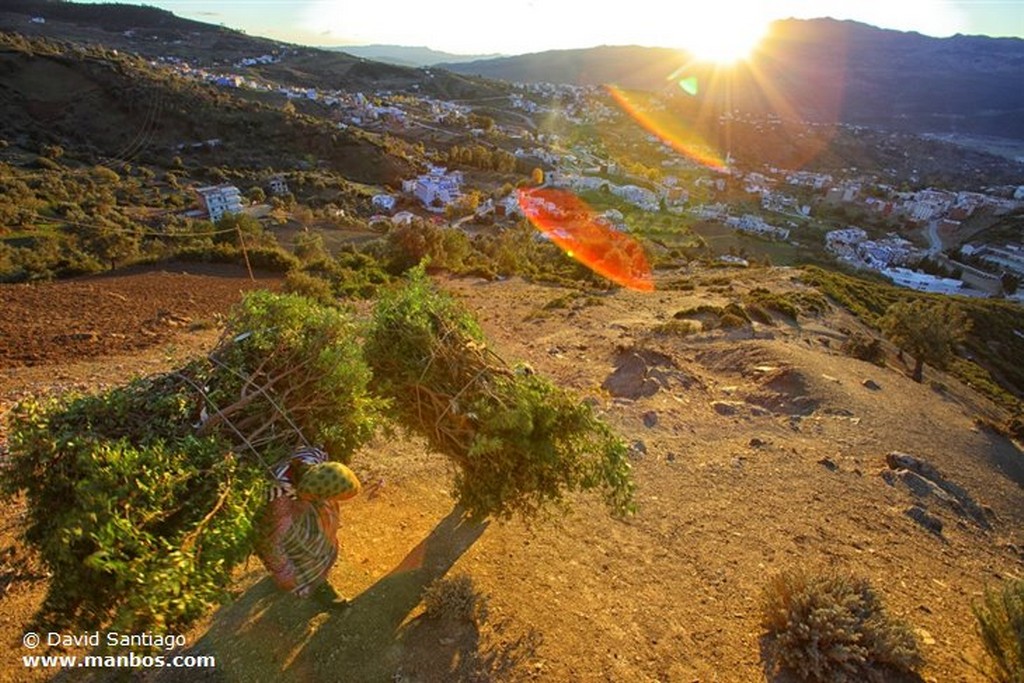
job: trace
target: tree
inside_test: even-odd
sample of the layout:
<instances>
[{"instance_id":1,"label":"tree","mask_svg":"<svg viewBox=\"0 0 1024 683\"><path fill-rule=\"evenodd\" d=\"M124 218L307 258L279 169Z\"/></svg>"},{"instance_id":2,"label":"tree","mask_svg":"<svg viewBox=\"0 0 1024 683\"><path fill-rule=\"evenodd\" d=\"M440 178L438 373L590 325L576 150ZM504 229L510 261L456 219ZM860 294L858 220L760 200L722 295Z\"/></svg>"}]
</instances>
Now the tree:
<instances>
[{"instance_id":1,"label":"tree","mask_svg":"<svg viewBox=\"0 0 1024 683\"><path fill-rule=\"evenodd\" d=\"M1017 292L1020 284L1020 277L1012 273L1007 272L1002 274L1001 279L1002 290L1006 296L1011 296Z\"/></svg>"},{"instance_id":2,"label":"tree","mask_svg":"<svg viewBox=\"0 0 1024 683\"><path fill-rule=\"evenodd\" d=\"M879 323L882 330L892 342L916 359L912 378L917 382L922 382L923 365L927 363L938 368L944 368L952 356L955 345L963 341L970 328L970 321L960 308L951 303L932 303L919 299L910 302L906 301L896 303L889 307Z\"/></svg>"}]
</instances>

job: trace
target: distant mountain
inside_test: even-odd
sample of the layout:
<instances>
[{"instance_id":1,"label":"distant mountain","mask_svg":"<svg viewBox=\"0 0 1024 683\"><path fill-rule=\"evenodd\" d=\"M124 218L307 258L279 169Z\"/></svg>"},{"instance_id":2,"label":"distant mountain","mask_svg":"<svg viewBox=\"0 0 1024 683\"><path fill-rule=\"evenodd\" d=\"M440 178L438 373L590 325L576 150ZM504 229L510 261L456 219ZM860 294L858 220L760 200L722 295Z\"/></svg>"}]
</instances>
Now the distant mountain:
<instances>
[{"instance_id":1,"label":"distant mountain","mask_svg":"<svg viewBox=\"0 0 1024 683\"><path fill-rule=\"evenodd\" d=\"M434 50L426 47L415 47L407 46L374 44L376 45L328 47L323 49L342 52L355 56L382 62L398 65L416 67L431 66L442 63L457 64L501 57L500 53L472 55L457 54Z\"/></svg>"},{"instance_id":2,"label":"distant mountain","mask_svg":"<svg viewBox=\"0 0 1024 683\"><path fill-rule=\"evenodd\" d=\"M583 85L616 84L628 88L650 90L677 89L666 78L682 66L681 76L695 76L700 84L698 98L706 105L800 118L807 121L836 122L882 127L917 133L956 133L1024 139L1024 40L957 35L946 39L881 29L855 22L820 19L779 21L750 60L730 71L716 74L712 65L692 63L684 52L666 49L635 47L609 47L549 52L443 66L454 72L521 82L559 82Z\"/></svg>"}]
</instances>

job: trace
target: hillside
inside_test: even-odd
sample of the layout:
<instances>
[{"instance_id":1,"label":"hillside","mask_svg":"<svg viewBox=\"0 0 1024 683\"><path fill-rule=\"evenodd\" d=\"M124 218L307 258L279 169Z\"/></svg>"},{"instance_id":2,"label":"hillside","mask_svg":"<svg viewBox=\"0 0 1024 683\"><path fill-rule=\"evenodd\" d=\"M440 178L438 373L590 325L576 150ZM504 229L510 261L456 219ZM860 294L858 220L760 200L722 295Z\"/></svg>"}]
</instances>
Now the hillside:
<instances>
[{"instance_id":1,"label":"hillside","mask_svg":"<svg viewBox=\"0 0 1024 683\"><path fill-rule=\"evenodd\" d=\"M271 104L233 94L156 69L141 59L112 53L104 48L91 48L22 38L0 33L0 138L34 150L39 144L56 144L85 159L138 160L169 167L174 156L196 154L195 145L216 139L218 143L201 147L205 166L226 164L237 167L296 166L313 155L354 180L372 183L393 182L410 170L401 158L387 153L379 143L358 132L340 131L327 120L288 114L279 103Z\"/></svg>"},{"instance_id":2,"label":"hillside","mask_svg":"<svg viewBox=\"0 0 1024 683\"><path fill-rule=\"evenodd\" d=\"M811 122L865 125L917 133L952 133L1024 139L1024 89L1019 87L1024 61L1024 40L959 35L946 39L875 28L854 22L822 19L778 21L746 64L717 75L712 66L689 63L685 53L661 48L611 47L541 53L448 66L452 71L520 82L561 82L582 85L615 84L628 88L660 91L673 87L666 78L685 64L685 75L695 75L702 86L699 99L720 108L723 104L746 112L800 118Z\"/></svg>"},{"instance_id":3,"label":"hillside","mask_svg":"<svg viewBox=\"0 0 1024 683\"><path fill-rule=\"evenodd\" d=\"M355 680L672 680L789 681L766 672L757 610L767 577L788 568L843 569L870 578L892 612L910 623L925 655L924 681L978 680L969 663L982 657L969 607L985 586L1024 572L1024 462L1019 447L974 422L994 408L958 382L935 372L915 385L890 350L886 369L840 354L841 329L860 329L843 310L725 330L706 317L704 331L680 337L664 324L700 304L723 306L759 286L780 294L805 292L789 269L753 270L722 279L721 271L692 269L693 290L592 294L512 280L442 279L438 282L474 310L498 353L509 361L522 361L590 400L633 445L633 465L639 488L639 512L627 522L613 521L596 500L578 499L569 515L545 522L472 525L453 515L444 463L416 442L383 438L357 454L354 465L368 492L343 509L342 557L330 579L354 604L339 615L276 594L254 562L240 578L238 598L187 635L189 653L215 654L218 667L202 680L330 681L342 669ZM172 366L212 345L217 332L164 327L172 335L129 356L48 355L33 367L4 367L0 376L0 409L18 396L76 387L89 390ZM10 522L4 527L5 638L13 653L44 585L30 554L12 539L18 527ZM444 574L468 573L489 603L488 615L474 623L424 618L419 590ZM200 284L198 277L156 273L7 289L11 301L73 287L100 302L149 282ZM954 504L910 486L914 481L887 464L886 455L898 449L927 462L977 506ZM4 661L0 680L26 680L26 670ZM908 514L921 506L942 531L928 530ZM164 670L157 680L196 680L197 672ZM112 313L109 330L144 338ZM4 519L17 520L16 507L5 510Z\"/></svg>"},{"instance_id":4,"label":"hillside","mask_svg":"<svg viewBox=\"0 0 1024 683\"><path fill-rule=\"evenodd\" d=\"M294 45L246 34L223 26L185 19L158 8L114 3L83 4L58 0L18 0L0 5L0 31L35 38L44 38L114 49L150 59L180 59L197 66L230 68L241 74L267 78L284 85L348 91L415 88L425 93L456 97L492 94L491 86L480 80L445 72L428 75L416 69L373 61L341 52ZM242 60L263 56L276 57L274 63L242 65ZM42 17L46 23L32 23L31 17Z\"/></svg>"}]
</instances>

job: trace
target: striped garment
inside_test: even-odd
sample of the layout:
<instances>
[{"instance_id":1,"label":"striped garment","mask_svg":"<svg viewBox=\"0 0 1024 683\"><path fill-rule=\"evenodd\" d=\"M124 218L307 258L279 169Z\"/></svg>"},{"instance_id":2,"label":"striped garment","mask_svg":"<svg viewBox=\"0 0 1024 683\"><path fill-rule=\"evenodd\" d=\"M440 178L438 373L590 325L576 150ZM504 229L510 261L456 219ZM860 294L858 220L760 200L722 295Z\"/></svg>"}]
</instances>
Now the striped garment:
<instances>
[{"instance_id":1,"label":"striped garment","mask_svg":"<svg viewBox=\"0 0 1024 683\"><path fill-rule=\"evenodd\" d=\"M301 470L327 461L327 454L315 448L305 448L296 452L273 469L274 482L270 490L268 503L257 519L255 550L279 588L291 592L300 597L305 597L324 579L338 557L338 544L339 512L337 503L329 500L300 500L295 496L294 483Z\"/></svg>"}]
</instances>

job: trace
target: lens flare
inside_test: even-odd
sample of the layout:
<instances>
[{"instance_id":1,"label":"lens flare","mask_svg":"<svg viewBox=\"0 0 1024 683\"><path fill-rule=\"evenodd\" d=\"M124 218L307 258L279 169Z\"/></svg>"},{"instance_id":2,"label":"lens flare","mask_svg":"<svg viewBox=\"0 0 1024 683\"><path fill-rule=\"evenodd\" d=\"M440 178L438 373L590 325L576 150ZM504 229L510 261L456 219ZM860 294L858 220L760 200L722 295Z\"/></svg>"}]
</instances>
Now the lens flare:
<instances>
[{"instance_id":1,"label":"lens flare","mask_svg":"<svg viewBox=\"0 0 1024 683\"><path fill-rule=\"evenodd\" d=\"M616 230L599 218L588 205L571 193L547 188L533 188L518 190L518 202L524 213L535 227L565 251L567 255L599 274L626 288L647 292L654 291L651 269L643 249L636 240Z\"/></svg>"},{"instance_id":2,"label":"lens flare","mask_svg":"<svg viewBox=\"0 0 1024 683\"><path fill-rule=\"evenodd\" d=\"M684 123L674 118L666 112L645 110L624 90L616 86L607 86L607 90L615 102L641 126L650 133L658 137L678 153L709 168L721 172L727 172L727 165L695 131L687 129ZM693 78L692 85L695 95L697 87L696 78ZM682 79L689 84L689 79ZM684 90L688 87L681 84Z\"/></svg>"}]
</instances>

